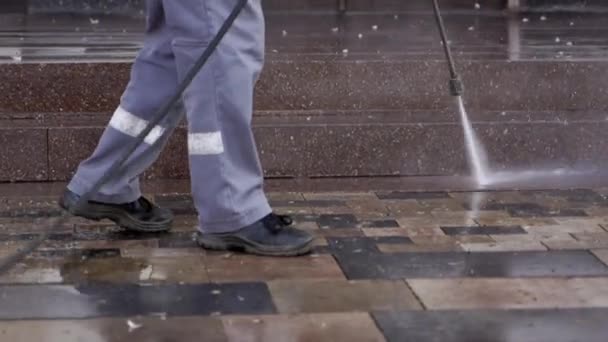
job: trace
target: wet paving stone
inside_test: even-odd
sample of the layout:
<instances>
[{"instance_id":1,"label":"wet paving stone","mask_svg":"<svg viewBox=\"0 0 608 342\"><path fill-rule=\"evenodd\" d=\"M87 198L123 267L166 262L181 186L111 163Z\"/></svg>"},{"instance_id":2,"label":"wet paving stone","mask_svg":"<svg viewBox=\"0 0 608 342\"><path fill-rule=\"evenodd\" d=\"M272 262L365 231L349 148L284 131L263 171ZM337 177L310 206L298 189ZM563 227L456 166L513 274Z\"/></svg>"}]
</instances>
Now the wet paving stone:
<instances>
[{"instance_id":1,"label":"wet paving stone","mask_svg":"<svg viewBox=\"0 0 608 342\"><path fill-rule=\"evenodd\" d=\"M473 309L521 309L608 307L608 278L602 278L529 278L493 279L477 278L449 279L408 279L407 282L428 310Z\"/></svg>"},{"instance_id":2,"label":"wet paving stone","mask_svg":"<svg viewBox=\"0 0 608 342\"><path fill-rule=\"evenodd\" d=\"M299 258L281 258L259 257L246 255L227 253L208 253L206 258L207 268L210 280L216 282L270 281L280 279L345 279L342 271L334 259L331 255L325 255L307 256Z\"/></svg>"},{"instance_id":3,"label":"wet paving stone","mask_svg":"<svg viewBox=\"0 0 608 342\"><path fill-rule=\"evenodd\" d=\"M527 234L527 231L520 226L472 226L474 227L467 226L462 227L441 227L442 231L447 235L496 235L519 234Z\"/></svg>"},{"instance_id":4,"label":"wet paving stone","mask_svg":"<svg viewBox=\"0 0 608 342\"><path fill-rule=\"evenodd\" d=\"M231 314L271 314L276 311L267 286L261 283L240 283L236 284L161 285L157 286L124 285L48 286L39 285L19 286L0 286L0 320L29 319L79 319L83 318L146 315L163 312L170 316L210 315L214 313Z\"/></svg>"},{"instance_id":5,"label":"wet paving stone","mask_svg":"<svg viewBox=\"0 0 608 342\"><path fill-rule=\"evenodd\" d=\"M386 254L366 253L338 253L334 254L345 274L348 279L379 279L424 278L475 277L536 277L603 276L608 275L608 268L590 253L586 251L567 251L535 252L526 252L466 253L399 253Z\"/></svg>"},{"instance_id":6,"label":"wet paving stone","mask_svg":"<svg viewBox=\"0 0 608 342\"><path fill-rule=\"evenodd\" d=\"M386 219L382 220L368 220L360 221L357 225L357 227L362 228L398 228L399 224L396 220L392 219Z\"/></svg>"},{"instance_id":7,"label":"wet paving stone","mask_svg":"<svg viewBox=\"0 0 608 342\"><path fill-rule=\"evenodd\" d=\"M595 249L597 250L593 250L592 253L605 264L608 265L608 249Z\"/></svg>"},{"instance_id":8,"label":"wet paving stone","mask_svg":"<svg viewBox=\"0 0 608 342\"><path fill-rule=\"evenodd\" d=\"M195 317L171 317L161 312L148 317L112 318L105 318L81 320L64 320L0 321L0 336L7 341L43 342L83 342L87 341L96 342L106 341L117 342L140 341L144 342L159 341L198 342L202 340L206 342L227 342L223 325L219 318L203 316ZM139 328L129 328L128 321L137 326Z\"/></svg>"},{"instance_id":9,"label":"wet paving stone","mask_svg":"<svg viewBox=\"0 0 608 342\"><path fill-rule=\"evenodd\" d=\"M331 341L374 342L385 342L384 338L369 314L357 312L344 313L305 314L291 315L225 317L223 320L226 334L229 342L256 341L296 341L300 342Z\"/></svg>"},{"instance_id":10,"label":"wet paving stone","mask_svg":"<svg viewBox=\"0 0 608 342\"><path fill-rule=\"evenodd\" d=\"M564 342L582 341L589 342L604 342L608 333L608 327L605 323L605 318L608 313L608 309L578 309L556 310L548 309L544 310L523 310L501 311L496 310L442 311L416 312L412 311L392 312L379 312L372 314L388 341L393 342L407 341L426 342L479 342L502 341L535 342L541 341ZM434 327L426 329L420 327Z\"/></svg>"},{"instance_id":11,"label":"wet paving stone","mask_svg":"<svg viewBox=\"0 0 608 342\"><path fill-rule=\"evenodd\" d=\"M451 198L447 192L405 192L395 191L397 192L381 193L377 194L378 198L385 200L415 200L436 199Z\"/></svg>"},{"instance_id":12,"label":"wet paving stone","mask_svg":"<svg viewBox=\"0 0 608 342\"><path fill-rule=\"evenodd\" d=\"M318 218L318 223L321 229L337 229L352 228L356 228L358 224L358 220L355 215L346 214L341 215L320 215L319 220Z\"/></svg>"},{"instance_id":13,"label":"wet paving stone","mask_svg":"<svg viewBox=\"0 0 608 342\"><path fill-rule=\"evenodd\" d=\"M268 285L279 313L309 313L332 312L365 312L383 310L404 310L409 309L414 310L422 308L420 304L405 282L401 281L373 281L319 280L304 280L298 281L285 280L270 282Z\"/></svg>"}]
</instances>

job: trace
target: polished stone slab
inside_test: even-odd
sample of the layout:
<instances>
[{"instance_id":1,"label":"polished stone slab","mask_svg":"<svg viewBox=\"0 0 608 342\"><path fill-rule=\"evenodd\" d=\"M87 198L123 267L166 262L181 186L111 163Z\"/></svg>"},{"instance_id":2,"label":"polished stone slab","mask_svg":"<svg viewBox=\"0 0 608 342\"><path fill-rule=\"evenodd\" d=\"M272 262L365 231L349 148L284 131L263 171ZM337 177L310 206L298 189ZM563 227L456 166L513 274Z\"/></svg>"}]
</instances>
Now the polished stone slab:
<instances>
[{"instance_id":1,"label":"polished stone slab","mask_svg":"<svg viewBox=\"0 0 608 342\"><path fill-rule=\"evenodd\" d=\"M548 278L510 279L485 278L473 279L411 279L407 281L415 293L428 310L483 309L539 309L590 308L597 307L608 308L608 278Z\"/></svg>"},{"instance_id":2,"label":"polished stone slab","mask_svg":"<svg viewBox=\"0 0 608 342\"><path fill-rule=\"evenodd\" d=\"M362 249L362 253L337 253L335 256L348 279L388 279L411 278L442 278L465 277L552 277L561 276L565 277L582 276L604 276L608 274L608 267L587 251L515 252L475 253L401 253L381 254L372 252Z\"/></svg>"},{"instance_id":3,"label":"polished stone slab","mask_svg":"<svg viewBox=\"0 0 608 342\"><path fill-rule=\"evenodd\" d=\"M423 308L403 281L364 281L328 280L283 280L269 282L269 288L278 311L282 313L309 313L332 312L365 312L385 310L414 310Z\"/></svg>"},{"instance_id":4,"label":"polished stone slab","mask_svg":"<svg viewBox=\"0 0 608 342\"><path fill-rule=\"evenodd\" d=\"M241 283L235 284L162 285L158 286L122 285L104 286L100 285L72 286L67 285L47 286L30 285L26 286L0 286L0 320L33 319L77 319L98 317L148 315L161 312L174 316L210 315L217 312L225 314L272 314L275 310L267 286L261 283Z\"/></svg>"},{"instance_id":5,"label":"polished stone slab","mask_svg":"<svg viewBox=\"0 0 608 342\"><path fill-rule=\"evenodd\" d=\"M470 227L466 226L462 227L456 226L451 226L447 227L440 227L446 235L492 235L515 234L527 234L526 230L519 226L474 226Z\"/></svg>"},{"instance_id":6,"label":"polished stone slab","mask_svg":"<svg viewBox=\"0 0 608 342\"><path fill-rule=\"evenodd\" d=\"M541 341L570 342L574 341L597 342L604 342L608 333L608 328L605 323L605 318L608 313L607 309L586 309L556 310L547 309L543 310L520 310L502 311L484 310L415 312L411 311L374 313L374 318L389 341L446 342L478 342L501 341L534 342Z\"/></svg>"}]
</instances>

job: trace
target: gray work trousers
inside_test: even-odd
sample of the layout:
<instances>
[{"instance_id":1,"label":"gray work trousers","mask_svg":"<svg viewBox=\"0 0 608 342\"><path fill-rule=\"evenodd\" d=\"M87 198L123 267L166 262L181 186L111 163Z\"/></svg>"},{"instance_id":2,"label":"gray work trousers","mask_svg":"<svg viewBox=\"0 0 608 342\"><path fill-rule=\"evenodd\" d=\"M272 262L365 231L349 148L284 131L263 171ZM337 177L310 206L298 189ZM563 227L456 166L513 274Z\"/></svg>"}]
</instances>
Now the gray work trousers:
<instances>
[{"instance_id":1,"label":"gray work trousers","mask_svg":"<svg viewBox=\"0 0 608 342\"><path fill-rule=\"evenodd\" d=\"M251 224L272 213L263 189L263 174L252 132L253 90L264 62L265 27L261 0L250 0L248 4L209 61L184 94L182 111L186 111L188 123L188 146L193 200L198 211L201 231L215 233L234 231ZM137 56L132 69L131 78L118 107L93 154L81 163L68 188L78 194L83 194L101 177L118 158L124 147L143 131L148 121L155 112L175 91L178 83L193 65L234 7L237 0L148 0L148 15L144 47ZM93 200L109 203L124 203L133 201L141 197L139 175L156 160L170 134L179 123L181 113L175 112L153 130L131 158L140 160L130 167L127 173L105 185Z\"/></svg>"}]
</instances>

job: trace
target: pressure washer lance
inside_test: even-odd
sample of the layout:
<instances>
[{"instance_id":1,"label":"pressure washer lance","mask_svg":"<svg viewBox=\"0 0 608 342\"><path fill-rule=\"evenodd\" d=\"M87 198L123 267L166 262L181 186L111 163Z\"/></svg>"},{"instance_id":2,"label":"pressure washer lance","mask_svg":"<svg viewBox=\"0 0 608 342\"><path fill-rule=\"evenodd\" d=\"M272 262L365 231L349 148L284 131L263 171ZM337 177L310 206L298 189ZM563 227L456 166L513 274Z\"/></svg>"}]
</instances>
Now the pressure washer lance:
<instances>
[{"instance_id":1,"label":"pressure washer lance","mask_svg":"<svg viewBox=\"0 0 608 342\"><path fill-rule=\"evenodd\" d=\"M462 96L464 92L464 86L462 81L456 70L455 64L452 55L448 40L446 31L440 8L437 0L433 0L434 13L440 33L445 54L447 59L450 75L449 87L451 95L455 97Z\"/></svg>"},{"instance_id":2,"label":"pressure washer lance","mask_svg":"<svg viewBox=\"0 0 608 342\"><path fill-rule=\"evenodd\" d=\"M129 168L127 162L133 153L143 142L146 137L153 129L157 125L168 115L173 113L173 108L180 102L184 92L208 61L211 56L216 50L222 40L234 23L247 4L248 0L238 0L238 2L204 52L189 71L184 79L178 86L174 94L165 105L159 108L146 127L125 150L119 159L111 166L106 174L97 181L89 191L83 194L75 206L77 209L83 206L110 180L120 175ZM63 212L54 224L31 241L25 246L10 256L0 261L0 274L6 273L14 266L21 261L46 241L51 233L55 231L69 219L69 213ZM158 139L159 142L164 139Z\"/></svg>"}]
</instances>

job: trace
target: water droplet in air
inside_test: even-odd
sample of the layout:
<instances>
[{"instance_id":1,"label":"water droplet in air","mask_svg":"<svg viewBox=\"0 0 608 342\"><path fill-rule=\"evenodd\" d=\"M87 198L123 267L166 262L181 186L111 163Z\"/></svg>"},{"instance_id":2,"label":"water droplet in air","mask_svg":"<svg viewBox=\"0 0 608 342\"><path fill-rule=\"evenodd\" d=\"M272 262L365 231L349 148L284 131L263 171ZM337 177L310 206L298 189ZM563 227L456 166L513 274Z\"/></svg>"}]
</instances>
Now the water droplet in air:
<instances>
[{"instance_id":1,"label":"water droplet in air","mask_svg":"<svg viewBox=\"0 0 608 342\"><path fill-rule=\"evenodd\" d=\"M333 29L332 27L332 32L336 33L339 32L339 28L338 27L334 27Z\"/></svg>"},{"instance_id":2,"label":"water droplet in air","mask_svg":"<svg viewBox=\"0 0 608 342\"><path fill-rule=\"evenodd\" d=\"M377 31L378 29L378 25L373 25L372 28L372 30Z\"/></svg>"},{"instance_id":3,"label":"water droplet in air","mask_svg":"<svg viewBox=\"0 0 608 342\"><path fill-rule=\"evenodd\" d=\"M474 31L475 29L475 27L474 26L470 26L469 28L468 26L468 31Z\"/></svg>"},{"instance_id":4,"label":"water droplet in air","mask_svg":"<svg viewBox=\"0 0 608 342\"><path fill-rule=\"evenodd\" d=\"M283 37L287 36L288 32L285 30L282 31L282 35Z\"/></svg>"},{"instance_id":5,"label":"water droplet in air","mask_svg":"<svg viewBox=\"0 0 608 342\"><path fill-rule=\"evenodd\" d=\"M570 41L565 44L568 46L573 46L573 42Z\"/></svg>"},{"instance_id":6,"label":"water droplet in air","mask_svg":"<svg viewBox=\"0 0 608 342\"><path fill-rule=\"evenodd\" d=\"M482 6L478 3L475 3L475 7L474 5L475 9L480 9L481 7Z\"/></svg>"},{"instance_id":7,"label":"water droplet in air","mask_svg":"<svg viewBox=\"0 0 608 342\"><path fill-rule=\"evenodd\" d=\"M363 34L359 33L358 36L359 39L362 39L363 38Z\"/></svg>"},{"instance_id":8,"label":"water droplet in air","mask_svg":"<svg viewBox=\"0 0 608 342\"><path fill-rule=\"evenodd\" d=\"M522 22L526 23L529 22L529 19L525 17L522 19Z\"/></svg>"},{"instance_id":9,"label":"water droplet in air","mask_svg":"<svg viewBox=\"0 0 608 342\"><path fill-rule=\"evenodd\" d=\"M558 37L556 37L555 40L556 43L558 43L562 40Z\"/></svg>"},{"instance_id":10,"label":"water droplet in air","mask_svg":"<svg viewBox=\"0 0 608 342\"><path fill-rule=\"evenodd\" d=\"M547 19L547 17L543 15L543 16L540 17L541 22L542 21L546 21Z\"/></svg>"},{"instance_id":11,"label":"water droplet in air","mask_svg":"<svg viewBox=\"0 0 608 342\"><path fill-rule=\"evenodd\" d=\"M100 23L100 20L99 19L91 18L90 17L90 22L92 25L96 25Z\"/></svg>"}]
</instances>

